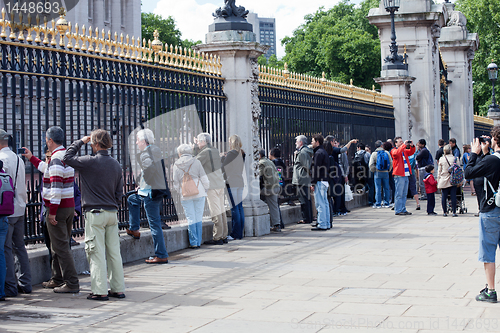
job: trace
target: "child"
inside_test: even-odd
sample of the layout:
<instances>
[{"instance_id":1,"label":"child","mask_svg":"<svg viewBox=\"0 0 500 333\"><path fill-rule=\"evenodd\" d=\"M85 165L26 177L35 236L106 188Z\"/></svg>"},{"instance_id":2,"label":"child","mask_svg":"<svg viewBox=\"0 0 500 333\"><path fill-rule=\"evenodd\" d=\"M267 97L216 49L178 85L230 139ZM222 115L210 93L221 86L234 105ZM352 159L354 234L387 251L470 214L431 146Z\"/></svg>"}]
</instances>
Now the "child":
<instances>
[{"instance_id":1,"label":"child","mask_svg":"<svg viewBox=\"0 0 500 333\"><path fill-rule=\"evenodd\" d=\"M425 190L427 194L427 211L428 215L436 215L438 214L434 211L435 205L435 192L437 192L437 182L434 177L433 175L434 171L434 167L433 165L429 165L424 168L427 173L424 178Z\"/></svg>"}]
</instances>

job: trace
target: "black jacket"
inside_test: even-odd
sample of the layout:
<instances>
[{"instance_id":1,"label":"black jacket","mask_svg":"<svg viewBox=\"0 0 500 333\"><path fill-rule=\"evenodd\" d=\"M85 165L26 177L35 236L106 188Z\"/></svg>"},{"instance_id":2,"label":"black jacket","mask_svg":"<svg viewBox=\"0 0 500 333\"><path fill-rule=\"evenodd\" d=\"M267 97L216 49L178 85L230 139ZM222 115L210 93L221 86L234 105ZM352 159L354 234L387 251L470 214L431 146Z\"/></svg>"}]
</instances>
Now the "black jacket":
<instances>
[{"instance_id":1,"label":"black jacket","mask_svg":"<svg viewBox=\"0 0 500 333\"><path fill-rule=\"evenodd\" d=\"M469 161L465 169L464 175L466 179L472 179L480 177L485 177L497 192L500 180L500 160L497 156L491 155L484 156L482 159L478 160L478 155L474 153L471 153ZM480 212L485 213L491 211L496 207L494 201L492 205L488 205L488 200L494 195L489 185L487 186L486 196L480 201ZM484 184L483 186L483 192L484 190Z\"/></svg>"},{"instance_id":2,"label":"black jacket","mask_svg":"<svg viewBox=\"0 0 500 333\"><path fill-rule=\"evenodd\" d=\"M328 181L328 174L330 167L330 162L329 157L326 151L322 145L315 148L314 149L313 164L311 168L311 179L312 177L311 183L315 184L319 181Z\"/></svg>"}]
</instances>

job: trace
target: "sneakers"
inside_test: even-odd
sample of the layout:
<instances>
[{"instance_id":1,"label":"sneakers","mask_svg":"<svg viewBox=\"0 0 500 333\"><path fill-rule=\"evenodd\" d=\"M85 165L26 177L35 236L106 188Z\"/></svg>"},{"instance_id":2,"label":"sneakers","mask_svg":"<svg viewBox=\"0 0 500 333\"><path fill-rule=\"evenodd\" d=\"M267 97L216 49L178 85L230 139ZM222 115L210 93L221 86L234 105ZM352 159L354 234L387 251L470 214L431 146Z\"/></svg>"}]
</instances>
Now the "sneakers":
<instances>
[{"instance_id":1,"label":"sneakers","mask_svg":"<svg viewBox=\"0 0 500 333\"><path fill-rule=\"evenodd\" d=\"M51 279L49 281L43 282L42 281L42 285L44 288L48 288L52 289L64 285L64 283L58 283Z\"/></svg>"},{"instance_id":2,"label":"sneakers","mask_svg":"<svg viewBox=\"0 0 500 333\"><path fill-rule=\"evenodd\" d=\"M58 287L56 287L53 289L54 293L79 293L79 288L71 288L67 286L68 285L64 283L62 286Z\"/></svg>"},{"instance_id":3,"label":"sneakers","mask_svg":"<svg viewBox=\"0 0 500 333\"><path fill-rule=\"evenodd\" d=\"M430 213L427 214L433 216L439 215L435 212L432 212Z\"/></svg>"},{"instance_id":4,"label":"sneakers","mask_svg":"<svg viewBox=\"0 0 500 333\"><path fill-rule=\"evenodd\" d=\"M226 239L229 241L233 241L235 239L229 235L228 235Z\"/></svg>"},{"instance_id":5,"label":"sneakers","mask_svg":"<svg viewBox=\"0 0 500 333\"><path fill-rule=\"evenodd\" d=\"M479 295L476 296L476 301L481 301L495 303L497 302L497 296L496 291L489 293L488 294L488 290L487 286L488 286L487 284L486 287L482 290L481 290Z\"/></svg>"},{"instance_id":6,"label":"sneakers","mask_svg":"<svg viewBox=\"0 0 500 333\"><path fill-rule=\"evenodd\" d=\"M416 210L421 210L420 206L419 204L416 208Z\"/></svg>"},{"instance_id":7,"label":"sneakers","mask_svg":"<svg viewBox=\"0 0 500 333\"><path fill-rule=\"evenodd\" d=\"M390 208L391 206L390 205L382 204L381 207L384 208Z\"/></svg>"}]
</instances>

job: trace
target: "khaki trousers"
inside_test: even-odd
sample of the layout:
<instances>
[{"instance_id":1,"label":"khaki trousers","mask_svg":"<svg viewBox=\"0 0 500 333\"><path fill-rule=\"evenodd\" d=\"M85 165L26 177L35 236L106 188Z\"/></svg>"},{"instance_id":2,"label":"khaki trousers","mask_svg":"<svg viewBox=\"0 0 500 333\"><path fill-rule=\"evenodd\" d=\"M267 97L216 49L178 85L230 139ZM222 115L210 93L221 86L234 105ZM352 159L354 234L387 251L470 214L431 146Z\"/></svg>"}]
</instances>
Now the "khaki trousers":
<instances>
[{"instance_id":1,"label":"khaki trousers","mask_svg":"<svg viewBox=\"0 0 500 333\"><path fill-rule=\"evenodd\" d=\"M224 205L225 194L224 189L209 189L207 192L207 199L209 207L211 214L213 224L214 222L213 233L213 240L217 241L223 239L227 238L228 231L227 222L227 218L225 210L225 203Z\"/></svg>"},{"instance_id":2,"label":"khaki trousers","mask_svg":"<svg viewBox=\"0 0 500 333\"><path fill-rule=\"evenodd\" d=\"M90 268L91 278L91 290L94 295L108 295L107 280L109 276L109 283L111 292L116 293L124 292L125 288L124 281L124 277L118 230L118 224L117 211L100 210L89 211L85 213L85 249Z\"/></svg>"}]
</instances>

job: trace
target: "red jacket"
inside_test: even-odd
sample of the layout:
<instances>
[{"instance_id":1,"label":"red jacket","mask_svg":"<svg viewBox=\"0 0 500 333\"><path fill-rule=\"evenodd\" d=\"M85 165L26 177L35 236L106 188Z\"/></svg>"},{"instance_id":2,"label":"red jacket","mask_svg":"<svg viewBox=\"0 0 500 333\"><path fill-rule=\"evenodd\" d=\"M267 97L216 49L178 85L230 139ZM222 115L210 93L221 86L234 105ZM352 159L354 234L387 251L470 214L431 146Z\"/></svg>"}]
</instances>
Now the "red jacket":
<instances>
[{"instance_id":1,"label":"red jacket","mask_svg":"<svg viewBox=\"0 0 500 333\"><path fill-rule=\"evenodd\" d=\"M425 190L427 194L429 193L433 193L437 192L437 182L434 177L431 173L430 173L426 175L423 181L425 185Z\"/></svg>"},{"instance_id":2,"label":"red jacket","mask_svg":"<svg viewBox=\"0 0 500 333\"><path fill-rule=\"evenodd\" d=\"M409 168L410 176L411 174L411 168L409 160L409 156L413 155L415 152L415 146L411 146L410 149L406 149L406 147L403 143L399 148L395 149L397 148L392 149L391 154L392 159L393 157L393 175L396 176L405 176L404 164L402 155L404 151L404 154Z\"/></svg>"}]
</instances>

